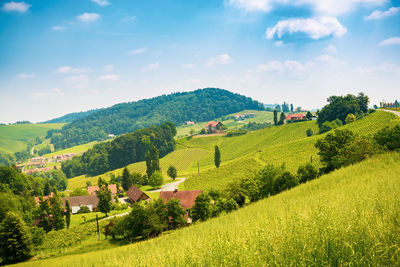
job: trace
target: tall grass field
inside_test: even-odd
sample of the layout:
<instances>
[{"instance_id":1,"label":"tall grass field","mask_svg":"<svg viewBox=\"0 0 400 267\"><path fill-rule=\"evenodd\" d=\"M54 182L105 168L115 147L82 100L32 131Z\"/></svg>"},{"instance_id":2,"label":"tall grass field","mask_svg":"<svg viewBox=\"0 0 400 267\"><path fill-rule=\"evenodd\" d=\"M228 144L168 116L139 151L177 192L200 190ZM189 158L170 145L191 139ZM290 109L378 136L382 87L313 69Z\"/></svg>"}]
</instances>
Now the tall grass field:
<instances>
[{"instance_id":1,"label":"tall grass field","mask_svg":"<svg viewBox=\"0 0 400 267\"><path fill-rule=\"evenodd\" d=\"M355 165L341 169L275 196L250 205L229 214L170 233L154 239L116 248L76 255L61 257L45 260L22 263L21 266L203 266L379 266L399 266L400 259L400 153L391 153L377 156Z\"/></svg>"}]
</instances>

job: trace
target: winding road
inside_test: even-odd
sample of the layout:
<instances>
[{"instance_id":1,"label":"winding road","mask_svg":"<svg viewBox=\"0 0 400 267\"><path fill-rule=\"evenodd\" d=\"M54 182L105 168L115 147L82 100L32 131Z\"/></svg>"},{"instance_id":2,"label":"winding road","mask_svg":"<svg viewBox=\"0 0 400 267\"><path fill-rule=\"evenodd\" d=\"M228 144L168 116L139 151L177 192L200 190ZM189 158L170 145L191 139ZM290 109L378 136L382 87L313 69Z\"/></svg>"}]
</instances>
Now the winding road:
<instances>
[{"instance_id":1,"label":"winding road","mask_svg":"<svg viewBox=\"0 0 400 267\"><path fill-rule=\"evenodd\" d=\"M392 113L400 117L400 112L399 111L389 110L384 110L383 108L383 111Z\"/></svg>"},{"instance_id":2,"label":"winding road","mask_svg":"<svg viewBox=\"0 0 400 267\"><path fill-rule=\"evenodd\" d=\"M178 178L176 179L180 181L177 181L165 184L159 189L151 191L148 192L153 192L170 191L175 191L173 190L178 189L179 184L185 181L187 179L185 178Z\"/></svg>"}]
</instances>

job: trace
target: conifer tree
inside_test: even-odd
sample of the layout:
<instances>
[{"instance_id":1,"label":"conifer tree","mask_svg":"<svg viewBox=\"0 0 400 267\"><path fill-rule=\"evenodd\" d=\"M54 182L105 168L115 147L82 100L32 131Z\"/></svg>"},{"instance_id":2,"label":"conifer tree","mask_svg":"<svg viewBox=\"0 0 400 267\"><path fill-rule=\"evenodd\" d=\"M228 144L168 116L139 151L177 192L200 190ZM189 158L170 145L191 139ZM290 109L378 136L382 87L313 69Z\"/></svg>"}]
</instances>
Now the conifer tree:
<instances>
[{"instance_id":1,"label":"conifer tree","mask_svg":"<svg viewBox=\"0 0 400 267\"><path fill-rule=\"evenodd\" d=\"M216 167L219 168L221 161L221 154L218 146L215 146L214 160L215 164Z\"/></svg>"},{"instance_id":2,"label":"conifer tree","mask_svg":"<svg viewBox=\"0 0 400 267\"><path fill-rule=\"evenodd\" d=\"M278 125L283 125L285 121L286 117L283 111L280 116L280 121L279 119Z\"/></svg>"},{"instance_id":3,"label":"conifer tree","mask_svg":"<svg viewBox=\"0 0 400 267\"><path fill-rule=\"evenodd\" d=\"M62 205L62 201L60 197L57 192L50 198L50 211L52 215L51 222L52 220L52 225L54 230L60 230L64 228L65 228L64 213L64 209Z\"/></svg>"},{"instance_id":4,"label":"conifer tree","mask_svg":"<svg viewBox=\"0 0 400 267\"><path fill-rule=\"evenodd\" d=\"M278 125L278 114L277 116L278 112L277 109L274 109L274 113L273 111L274 115L274 124L275 126Z\"/></svg>"},{"instance_id":5,"label":"conifer tree","mask_svg":"<svg viewBox=\"0 0 400 267\"><path fill-rule=\"evenodd\" d=\"M71 208L68 198L65 203L65 217L67 228L68 229L70 224L71 216Z\"/></svg>"},{"instance_id":6,"label":"conifer tree","mask_svg":"<svg viewBox=\"0 0 400 267\"><path fill-rule=\"evenodd\" d=\"M129 172L129 170L125 167L123 171L121 182L122 189L123 188L126 192L131 187L133 183L131 175Z\"/></svg>"}]
</instances>

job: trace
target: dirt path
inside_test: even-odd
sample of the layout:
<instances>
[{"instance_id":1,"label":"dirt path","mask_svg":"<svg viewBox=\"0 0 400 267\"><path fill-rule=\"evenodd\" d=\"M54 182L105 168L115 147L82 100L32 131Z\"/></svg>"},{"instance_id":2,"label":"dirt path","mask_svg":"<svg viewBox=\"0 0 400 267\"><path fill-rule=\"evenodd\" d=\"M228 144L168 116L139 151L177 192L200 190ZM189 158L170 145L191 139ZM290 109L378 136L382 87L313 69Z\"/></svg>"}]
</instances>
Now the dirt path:
<instances>
[{"instance_id":1,"label":"dirt path","mask_svg":"<svg viewBox=\"0 0 400 267\"><path fill-rule=\"evenodd\" d=\"M156 190L150 191L148 192L153 192L170 191L175 191L173 190L178 189L179 184L185 181L187 179L185 178L176 178L180 180L178 181L173 182L166 184L164 184L161 188Z\"/></svg>"},{"instance_id":2,"label":"dirt path","mask_svg":"<svg viewBox=\"0 0 400 267\"><path fill-rule=\"evenodd\" d=\"M383 109L383 111L392 113L400 117L400 112L398 111L391 110L387 110Z\"/></svg>"}]
</instances>

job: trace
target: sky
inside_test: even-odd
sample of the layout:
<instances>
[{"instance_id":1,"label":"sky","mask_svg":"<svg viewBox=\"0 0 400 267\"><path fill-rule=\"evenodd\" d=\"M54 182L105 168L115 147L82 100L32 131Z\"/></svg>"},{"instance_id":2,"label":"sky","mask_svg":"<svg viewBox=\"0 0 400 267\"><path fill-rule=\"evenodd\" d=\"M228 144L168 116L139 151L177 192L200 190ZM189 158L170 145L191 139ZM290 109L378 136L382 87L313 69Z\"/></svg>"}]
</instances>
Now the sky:
<instances>
[{"instance_id":1,"label":"sky","mask_svg":"<svg viewBox=\"0 0 400 267\"><path fill-rule=\"evenodd\" d=\"M40 122L70 113L111 106L121 102L128 102L175 92L188 91L208 87L222 88L251 97L264 103L280 103L287 102L308 109L323 107L330 95L356 94L362 91L369 96L372 104L399 99L400 85L400 1L378 0L164 0L129 1L117 0L56 0L48 1L34 0L16 1L0 0L0 122L7 123L24 120Z\"/></svg>"}]
</instances>

